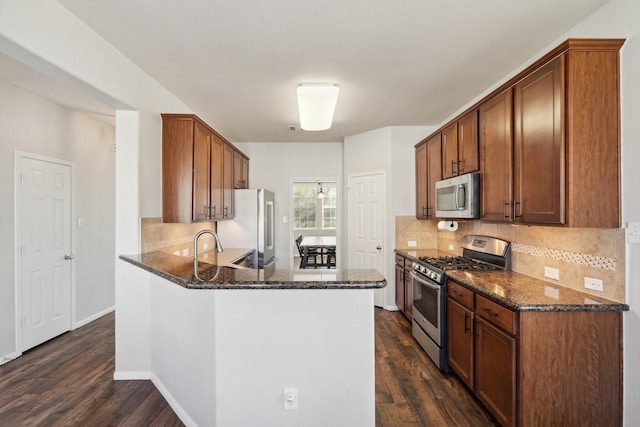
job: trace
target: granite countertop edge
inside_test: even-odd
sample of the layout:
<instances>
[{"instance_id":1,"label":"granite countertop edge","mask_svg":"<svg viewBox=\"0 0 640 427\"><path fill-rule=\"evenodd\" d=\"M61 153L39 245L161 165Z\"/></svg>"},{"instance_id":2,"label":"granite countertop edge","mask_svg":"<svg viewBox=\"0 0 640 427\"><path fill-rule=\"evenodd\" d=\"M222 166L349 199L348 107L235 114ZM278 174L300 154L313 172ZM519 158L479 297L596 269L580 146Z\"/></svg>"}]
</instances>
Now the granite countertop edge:
<instances>
[{"instance_id":1,"label":"granite countertop edge","mask_svg":"<svg viewBox=\"0 0 640 427\"><path fill-rule=\"evenodd\" d=\"M209 265L209 269L215 269L223 279L208 281L200 281L193 279L187 279L175 275L162 269L154 267L135 258L142 255L119 255L120 259L187 289L207 289L212 290L221 289L346 289L376 289L385 287L387 283L383 276L379 274L377 280L361 279L329 279L336 274L335 270L323 271L316 271L318 275L325 276L324 280L311 279L307 280L295 280L265 279L260 277L264 275L265 270L261 270L244 268L239 269L223 265ZM280 276L291 276L290 270L266 270L268 272L281 272ZM234 278L235 274L246 277L244 278ZM310 276L314 271L306 272ZM358 269L349 271L357 273Z\"/></svg>"},{"instance_id":2,"label":"granite countertop edge","mask_svg":"<svg viewBox=\"0 0 640 427\"><path fill-rule=\"evenodd\" d=\"M595 301L595 304L571 304L563 303L555 304L548 302L536 302L520 303L516 300L500 295L472 282L474 281L483 282L482 276L487 274L483 272L473 272L452 270L446 272L447 277L459 282L481 295L512 310L517 311L562 312L593 311L629 311L629 305L586 293L557 284L553 284L552 287L559 288ZM395 249L396 253L413 261L417 261L419 256L430 256L435 257L439 256L456 255L437 249ZM510 285L508 279L512 275L525 277L534 286L549 286L550 284L542 280L523 275L515 272L504 272L504 280L497 279L493 284L517 293L517 288ZM467 276L473 279L468 281Z\"/></svg>"},{"instance_id":3,"label":"granite countertop edge","mask_svg":"<svg viewBox=\"0 0 640 427\"><path fill-rule=\"evenodd\" d=\"M594 300L593 304L581 303L583 304L561 303L556 304L547 302L535 303L520 303L510 298L499 295L466 279L465 276L468 276L481 278L484 272L473 272L452 270L446 272L447 277L471 289L475 292L514 311L564 312L603 311L628 311L630 307L626 304L617 302L593 295L584 293L577 290L554 284L552 288L563 288L564 292L569 292L581 295L585 298ZM536 283L536 286L549 286L547 283L539 279L531 278L526 278ZM506 277L504 281L496 284L505 288L509 288ZM520 275L519 273L513 272L504 272L505 274Z\"/></svg>"}]
</instances>

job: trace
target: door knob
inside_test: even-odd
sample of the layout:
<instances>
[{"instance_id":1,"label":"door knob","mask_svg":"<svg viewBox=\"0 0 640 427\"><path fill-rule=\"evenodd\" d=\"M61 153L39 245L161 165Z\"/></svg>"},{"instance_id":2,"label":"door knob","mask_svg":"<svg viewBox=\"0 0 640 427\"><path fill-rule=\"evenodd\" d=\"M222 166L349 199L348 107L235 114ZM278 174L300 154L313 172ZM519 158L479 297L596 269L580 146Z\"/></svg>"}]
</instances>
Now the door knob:
<instances>
[{"instance_id":1,"label":"door knob","mask_svg":"<svg viewBox=\"0 0 640 427\"><path fill-rule=\"evenodd\" d=\"M64 258L66 260L70 260L74 259L74 255L72 254L67 254L69 255L65 255Z\"/></svg>"},{"instance_id":2,"label":"door knob","mask_svg":"<svg viewBox=\"0 0 640 427\"><path fill-rule=\"evenodd\" d=\"M382 248L379 244L376 248L377 250L381 250Z\"/></svg>"}]
</instances>

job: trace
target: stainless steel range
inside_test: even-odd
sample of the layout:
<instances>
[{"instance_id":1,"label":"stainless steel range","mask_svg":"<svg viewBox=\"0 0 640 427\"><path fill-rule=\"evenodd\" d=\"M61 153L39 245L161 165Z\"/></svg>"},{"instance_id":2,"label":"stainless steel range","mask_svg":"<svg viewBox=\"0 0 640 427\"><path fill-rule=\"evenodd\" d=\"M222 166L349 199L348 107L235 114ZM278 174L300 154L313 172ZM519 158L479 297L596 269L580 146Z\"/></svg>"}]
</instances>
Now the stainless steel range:
<instances>
[{"instance_id":1,"label":"stainless steel range","mask_svg":"<svg viewBox=\"0 0 640 427\"><path fill-rule=\"evenodd\" d=\"M511 247L510 243L500 239L485 236L473 235L466 235L462 241L463 256L429 257L422 257L412 264L413 306L413 319L412 334L440 370L449 371L446 359L446 317L447 281L445 273L447 270L488 271L511 269Z\"/></svg>"}]
</instances>

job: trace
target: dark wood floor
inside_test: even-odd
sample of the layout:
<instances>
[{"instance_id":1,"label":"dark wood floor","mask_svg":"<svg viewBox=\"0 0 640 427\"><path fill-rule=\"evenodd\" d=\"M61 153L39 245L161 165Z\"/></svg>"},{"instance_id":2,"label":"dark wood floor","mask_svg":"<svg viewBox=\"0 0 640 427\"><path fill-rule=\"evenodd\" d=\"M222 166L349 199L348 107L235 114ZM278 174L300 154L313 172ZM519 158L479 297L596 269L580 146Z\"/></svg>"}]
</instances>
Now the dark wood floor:
<instances>
[{"instance_id":1,"label":"dark wood floor","mask_svg":"<svg viewBox=\"0 0 640 427\"><path fill-rule=\"evenodd\" d=\"M19 358L0 367L0 426L179 426L183 425L150 381L114 381L114 315L111 313L81 328L63 335L26 352ZM399 313L376 309L376 426L381 427L406 426L496 426L491 417L469 394L454 376L442 374L427 357L411 336L410 323Z\"/></svg>"}]
</instances>

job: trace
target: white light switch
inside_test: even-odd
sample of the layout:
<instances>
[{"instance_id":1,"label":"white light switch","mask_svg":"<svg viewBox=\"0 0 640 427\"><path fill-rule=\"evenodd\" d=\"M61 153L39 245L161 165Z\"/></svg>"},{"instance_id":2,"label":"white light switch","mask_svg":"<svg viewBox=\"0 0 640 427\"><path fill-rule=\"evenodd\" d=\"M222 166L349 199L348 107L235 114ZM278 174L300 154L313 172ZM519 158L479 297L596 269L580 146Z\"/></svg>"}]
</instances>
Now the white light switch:
<instances>
[{"instance_id":1,"label":"white light switch","mask_svg":"<svg viewBox=\"0 0 640 427\"><path fill-rule=\"evenodd\" d=\"M417 245L416 241L408 241L408 247L416 247Z\"/></svg>"}]
</instances>

